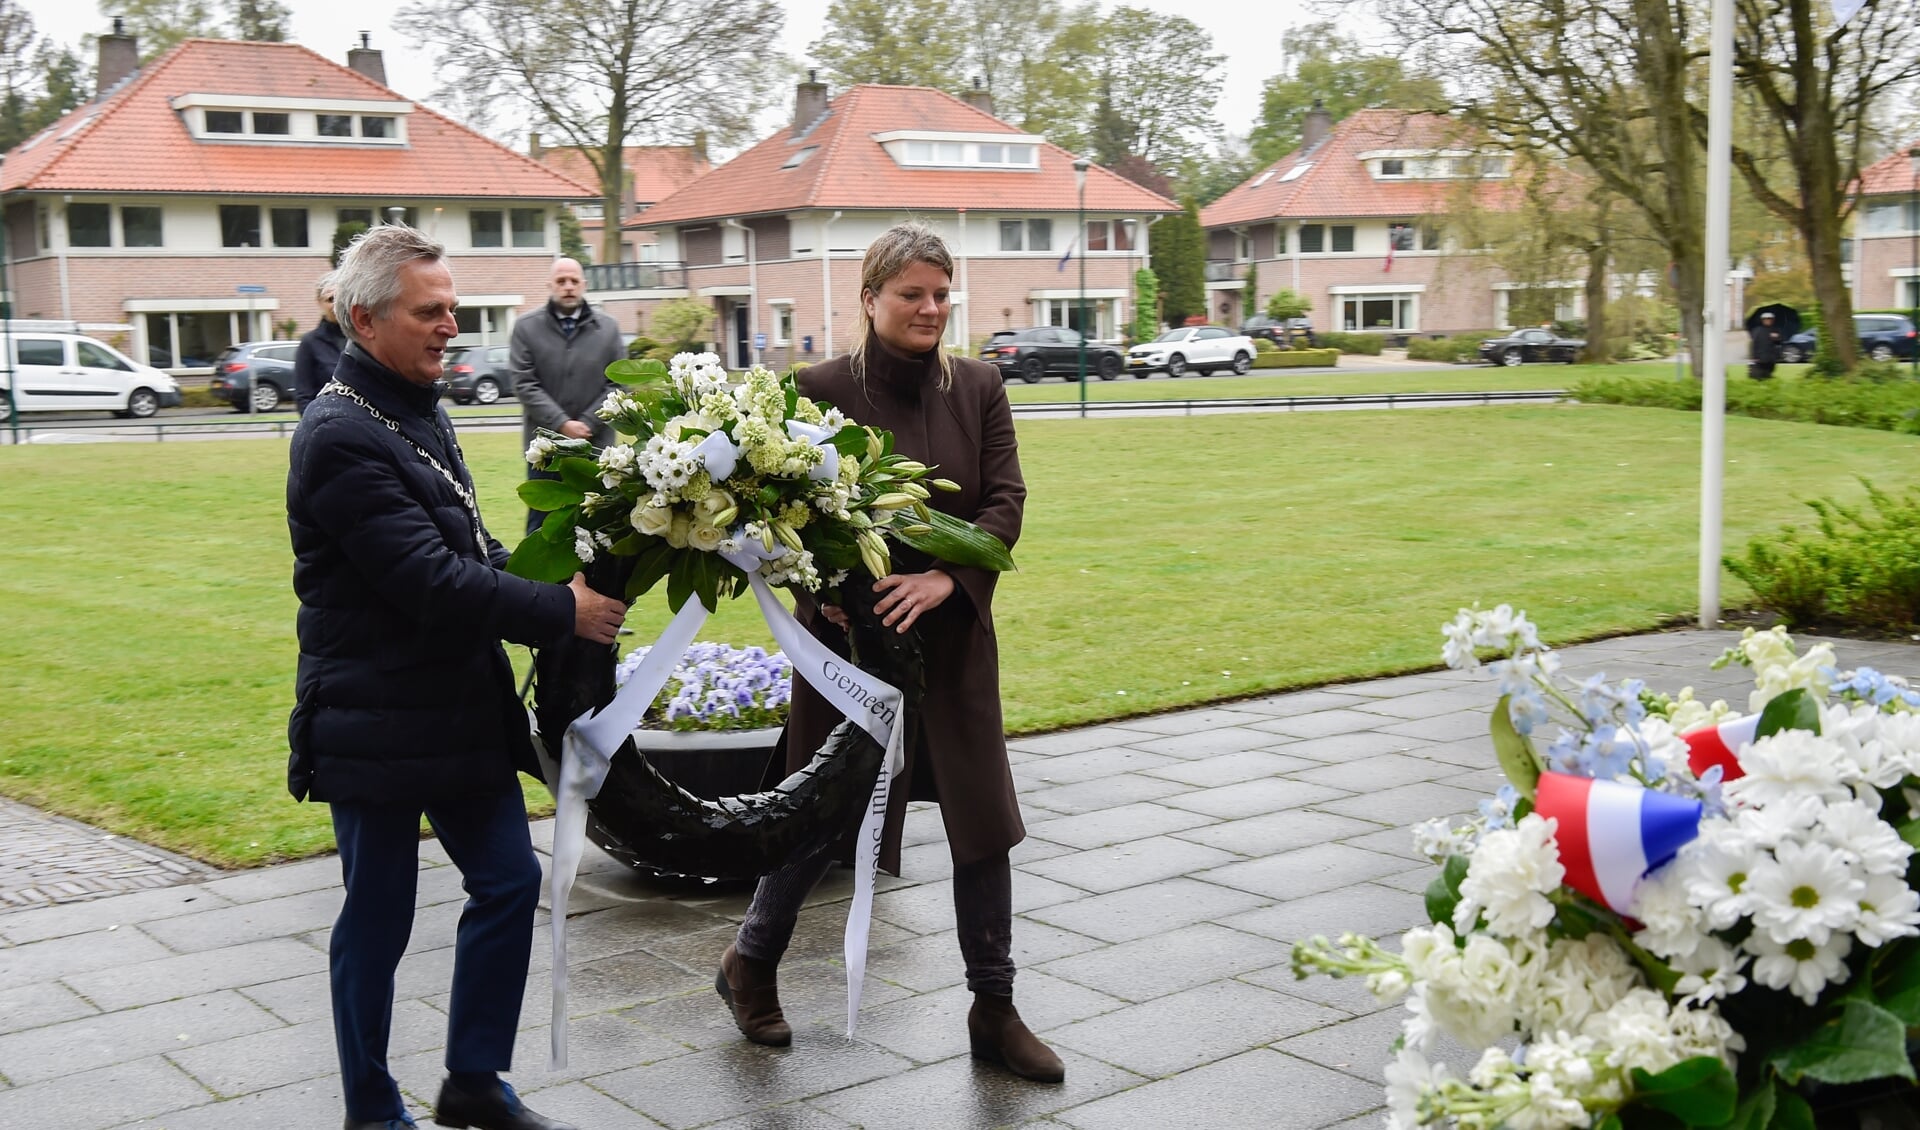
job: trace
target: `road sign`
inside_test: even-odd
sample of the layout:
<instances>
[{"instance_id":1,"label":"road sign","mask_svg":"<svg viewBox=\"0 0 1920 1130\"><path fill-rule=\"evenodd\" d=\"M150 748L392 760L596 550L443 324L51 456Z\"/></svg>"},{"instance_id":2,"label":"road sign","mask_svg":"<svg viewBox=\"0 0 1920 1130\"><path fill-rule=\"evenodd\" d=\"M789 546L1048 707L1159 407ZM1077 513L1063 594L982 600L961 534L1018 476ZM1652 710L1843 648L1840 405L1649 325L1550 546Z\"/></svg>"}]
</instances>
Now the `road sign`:
<instances>
[{"instance_id":1,"label":"road sign","mask_svg":"<svg viewBox=\"0 0 1920 1130\"><path fill-rule=\"evenodd\" d=\"M268 288L264 285L250 284L245 285L237 285L235 289L238 294L246 295L263 294L267 293Z\"/></svg>"},{"instance_id":2,"label":"road sign","mask_svg":"<svg viewBox=\"0 0 1920 1130\"><path fill-rule=\"evenodd\" d=\"M753 348L756 350L764 350L767 346L767 335L764 333L757 333L753 335Z\"/></svg>"}]
</instances>

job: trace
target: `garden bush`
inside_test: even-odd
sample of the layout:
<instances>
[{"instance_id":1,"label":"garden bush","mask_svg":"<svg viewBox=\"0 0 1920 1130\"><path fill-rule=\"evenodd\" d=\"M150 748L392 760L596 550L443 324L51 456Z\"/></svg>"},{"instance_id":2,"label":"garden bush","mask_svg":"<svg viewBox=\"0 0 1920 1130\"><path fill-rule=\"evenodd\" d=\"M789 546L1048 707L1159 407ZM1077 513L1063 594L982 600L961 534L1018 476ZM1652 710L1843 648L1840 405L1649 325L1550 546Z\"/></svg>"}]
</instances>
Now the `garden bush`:
<instances>
[{"instance_id":1,"label":"garden bush","mask_svg":"<svg viewBox=\"0 0 1920 1130\"><path fill-rule=\"evenodd\" d=\"M1255 354L1274 352L1279 350L1279 346L1269 338L1262 337L1254 338Z\"/></svg>"},{"instance_id":2,"label":"garden bush","mask_svg":"<svg viewBox=\"0 0 1920 1130\"><path fill-rule=\"evenodd\" d=\"M1416 338L1410 341L1407 348L1408 359L1462 363L1480 360L1479 350L1481 342L1489 338L1501 336L1499 330L1459 334L1439 339L1425 338Z\"/></svg>"},{"instance_id":3,"label":"garden bush","mask_svg":"<svg viewBox=\"0 0 1920 1130\"><path fill-rule=\"evenodd\" d=\"M1262 352L1253 359L1252 369L1268 369L1329 366L1337 364L1341 352L1335 349L1296 349L1287 351Z\"/></svg>"},{"instance_id":4,"label":"garden bush","mask_svg":"<svg viewBox=\"0 0 1920 1130\"><path fill-rule=\"evenodd\" d=\"M1813 531L1784 526L1776 537L1752 539L1743 558L1727 557L1724 566L1752 589L1758 606L1782 617L1790 627L1909 633L1920 627L1920 488L1910 488L1903 497L1881 491L1863 479L1869 497L1865 507L1848 507L1830 498L1808 502L1819 518Z\"/></svg>"},{"instance_id":5,"label":"garden bush","mask_svg":"<svg viewBox=\"0 0 1920 1130\"><path fill-rule=\"evenodd\" d=\"M1329 331L1316 334L1316 343L1319 347L1336 349L1345 354L1355 354L1380 355L1385 344L1385 337L1381 335Z\"/></svg>"},{"instance_id":6,"label":"garden bush","mask_svg":"<svg viewBox=\"0 0 1920 1130\"><path fill-rule=\"evenodd\" d=\"M1920 382L1874 375L1828 379L1813 378L1759 382L1743 379L1729 380L1726 390L1728 413L1762 418L1874 429L1907 434L1920 434ZM1575 381L1569 395L1583 403L1606 403L1699 411L1703 393L1698 381L1630 377L1590 377Z\"/></svg>"}]
</instances>

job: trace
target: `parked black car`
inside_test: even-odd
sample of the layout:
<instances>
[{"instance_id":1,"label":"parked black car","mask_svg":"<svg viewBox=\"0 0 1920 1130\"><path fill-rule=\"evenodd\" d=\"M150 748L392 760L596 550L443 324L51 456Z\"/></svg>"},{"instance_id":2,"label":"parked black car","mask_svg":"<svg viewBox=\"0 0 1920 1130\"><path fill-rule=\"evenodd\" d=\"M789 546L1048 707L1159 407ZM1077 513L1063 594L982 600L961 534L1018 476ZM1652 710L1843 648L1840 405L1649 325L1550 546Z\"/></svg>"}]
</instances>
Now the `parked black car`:
<instances>
[{"instance_id":1,"label":"parked black car","mask_svg":"<svg viewBox=\"0 0 1920 1130\"><path fill-rule=\"evenodd\" d=\"M1875 361L1913 360L1916 348L1916 327L1907 316L1876 314L1855 314L1854 319L1862 354ZM1781 344L1779 362L1793 364L1812 359L1817 347L1817 330L1808 330L1791 337Z\"/></svg>"},{"instance_id":2,"label":"parked black car","mask_svg":"<svg viewBox=\"0 0 1920 1130\"><path fill-rule=\"evenodd\" d=\"M1036 383L1049 374L1058 374L1070 381L1078 379L1082 339L1078 331L1066 327L1045 326L1022 329L996 331L981 349L980 359L997 366L1004 377L1016 376L1028 383ZM1085 348L1087 370L1103 380L1114 380L1126 367L1125 355L1115 347L1088 341Z\"/></svg>"},{"instance_id":3,"label":"parked black car","mask_svg":"<svg viewBox=\"0 0 1920 1130\"><path fill-rule=\"evenodd\" d=\"M1518 330L1502 338L1483 340L1478 351L1482 359L1490 363L1512 366L1530 362L1555 362L1574 363L1587 343L1580 339L1563 338L1546 329L1533 328Z\"/></svg>"},{"instance_id":4,"label":"parked black car","mask_svg":"<svg viewBox=\"0 0 1920 1130\"><path fill-rule=\"evenodd\" d=\"M1301 343L1312 349L1316 343L1311 321L1305 317L1281 320L1271 318L1265 315L1257 315L1250 318L1238 328L1238 333L1253 338L1265 338L1285 348L1296 342Z\"/></svg>"},{"instance_id":5,"label":"parked black car","mask_svg":"<svg viewBox=\"0 0 1920 1130\"><path fill-rule=\"evenodd\" d=\"M455 348L447 352L443 364L443 373L448 385L447 394L458 404L476 403L489 404L514 394L513 374L508 365L509 345L492 345Z\"/></svg>"},{"instance_id":6,"label":"parked black car","mask_svg":"<svg viewBox=\"0 0 1920 1130\"><path fill-rule=\"evenodd\" d=\"M251 400L252 411L259 412L272 411L288 399L293 382L293 364L298 345L297 340L241 343L228 347L215 358L209 389L214 396L231 404L238 411L247 412Z\"/></svg>"}]
</instances>

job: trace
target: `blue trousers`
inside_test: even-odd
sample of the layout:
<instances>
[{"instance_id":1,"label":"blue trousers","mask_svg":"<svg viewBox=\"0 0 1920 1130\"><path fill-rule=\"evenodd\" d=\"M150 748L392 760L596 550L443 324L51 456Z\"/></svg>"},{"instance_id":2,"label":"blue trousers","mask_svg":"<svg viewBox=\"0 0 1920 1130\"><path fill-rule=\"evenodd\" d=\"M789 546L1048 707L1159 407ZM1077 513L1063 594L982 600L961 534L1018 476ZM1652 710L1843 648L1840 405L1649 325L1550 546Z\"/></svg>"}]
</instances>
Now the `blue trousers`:
<instances>
[{"instance_id":1,"label":"blue trousers","mask_svg":"<svg viewBox=\"0 0 1920 1130\"><path fill-rule=\"evenodd\" d=\"M346 897L330 939L330 970L334 1023L348 1119L376 1121L401 1117L405 1105L386 1063L397 967L411 934L418 872L419 820L423 812L460 873L468 898L457 928L446 1062L450 1073L483 1073L509 1070L530 954L533 924L542 872L531 845L522 795L517 790L431 806L332 804L332 818L343 870Z\"/></svg>"}]
</instances>

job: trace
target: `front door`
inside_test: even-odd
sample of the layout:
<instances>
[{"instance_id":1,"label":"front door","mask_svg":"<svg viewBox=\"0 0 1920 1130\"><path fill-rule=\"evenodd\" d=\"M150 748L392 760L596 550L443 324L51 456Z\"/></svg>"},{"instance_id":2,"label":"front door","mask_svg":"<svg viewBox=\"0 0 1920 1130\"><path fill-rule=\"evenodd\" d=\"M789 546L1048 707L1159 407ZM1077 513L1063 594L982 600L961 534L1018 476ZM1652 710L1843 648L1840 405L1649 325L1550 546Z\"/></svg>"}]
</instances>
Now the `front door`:
<instances>
[{"instance_id":1,"label":"front door","mask_svg":"<svg viewBox=\"0 0 1920 1130\"><path fill-rule=\"evenodd\" d=\"M735 348L735 357L734 368L739 369L746 369L753 363L750 349L751 341L749 331L749 308L743 303L732 306L733 333Z\"/></svg>"}]
</instances>

